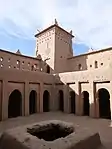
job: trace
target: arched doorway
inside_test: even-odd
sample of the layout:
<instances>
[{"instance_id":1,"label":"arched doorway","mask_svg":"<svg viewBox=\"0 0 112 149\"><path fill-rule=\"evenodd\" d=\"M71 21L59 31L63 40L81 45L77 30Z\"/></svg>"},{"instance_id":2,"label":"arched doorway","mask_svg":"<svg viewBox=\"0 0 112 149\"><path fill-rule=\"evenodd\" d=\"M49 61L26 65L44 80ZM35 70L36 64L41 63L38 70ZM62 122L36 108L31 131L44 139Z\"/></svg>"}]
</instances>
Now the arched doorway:
<instances>
[{"instance_id":1,"label":"arched doorway","mask_svg":"<svg viewBox=\"0 0 112 149\"><path fill-rule=\"evenodd\" d=\"M75 92L74 91L70 91L70 110L71 108L70 112L72 113L75 113Z\"/></svg>"},{"instance_id":2,"label":"arched doorway","mask_svg":"<svg viewBox=\"0 0 112 149\"><path fill-rule=\"evenodd\" d=\"M49 100L50 96L48 91L46 90L45 89L43 96L43 112L49 112Z\"/></svg>"},{"instance_id":3,"label":"arched doorway","mask_svg":"<svg viewBox=\"0 0 112 149\"><path fill-rule=\"evenodd\" d=\"M83 114L89 116L89 106L90 108L89 101L89 93L87 91L83 91L82 93L83 97Z\"/></svg>"},{"instance_id":4,"label":"arched doorway","mask_svg":"<svg viewBox=\"0 0 112 149\"><path fill-rule=\"evenodd\" d=\"M64 111L64 98L63 91L61 90L59 90L59 109L60 111Z\"/></svg>"},{"instance_id":5,"label":"arched doorway","mask_svg":"<svg viewBox=\"0 0 112 149\"><path fill-rule=\"evenodd\" d=\"M37 92L34 90L33 89L30 93L29 98L29 113L31 114L36 113L37 109Z\"/></svg>"},{"instance_id":6,"label":"arched doorway","mask_svg":"<svg viewBox=\"0 0 112 149\"><path fill-rule=\"evenodd\" d=\"M99 108L99 116L102 118L111 119L111 115L110 104L110 95L107 89L103 88L102 88L98 90L98 94Z\"/></svg>"},{"instance_id":7,"label":"arched doorway","mask_svg":"<svg viewBox=\"0 0 112 149\"><path fill-rule=\"evenodd\" d=\"M8 118L10 118L20 116L22 115L22 96L20 91L19 90L15 90L10 94L8 104Z\"/></svg>"}]
</instances>

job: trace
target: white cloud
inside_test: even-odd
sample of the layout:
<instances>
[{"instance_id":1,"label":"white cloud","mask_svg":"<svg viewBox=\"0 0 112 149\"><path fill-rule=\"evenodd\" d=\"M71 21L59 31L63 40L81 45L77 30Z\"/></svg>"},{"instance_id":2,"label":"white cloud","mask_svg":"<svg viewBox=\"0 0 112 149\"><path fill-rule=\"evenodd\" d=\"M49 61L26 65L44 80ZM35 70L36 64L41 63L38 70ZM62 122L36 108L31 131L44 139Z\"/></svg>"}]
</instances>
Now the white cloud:
<instances>
[{"instance_id":1,"label":"white cloud","mask_svg":"<svg viewBox=\"0 0 112 149\"><path fill-rule=\"evenodd\" d=\"M0 0L0 30L3 34L3 30L9 34L21 37L22 38L33 38L33 34L36 32L37 28L41 30L54 22L54 17L58 20L60 25L66 29L70 30L72 29L77 38L76 39L77 42L85 43L87 45L96 49L97 48L104 48L110 46L112 46L112 21L111 17L112 11L112 1L110 0Z\"/></svg>"}]
</instances>

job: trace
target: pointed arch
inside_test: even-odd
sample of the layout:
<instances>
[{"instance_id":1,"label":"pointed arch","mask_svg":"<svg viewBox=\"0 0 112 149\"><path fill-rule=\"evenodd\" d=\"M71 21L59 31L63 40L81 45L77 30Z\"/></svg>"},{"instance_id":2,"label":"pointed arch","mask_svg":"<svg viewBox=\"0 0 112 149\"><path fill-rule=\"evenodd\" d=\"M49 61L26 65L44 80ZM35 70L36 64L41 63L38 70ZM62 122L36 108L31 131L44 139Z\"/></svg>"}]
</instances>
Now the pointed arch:
<instances>
[{"instance_id":1,"label":"pointed arch","mask_svg":"<svg viewBox=\"0 0 112 149\"><path fill-rule=\"evenodd\" d=\"M101 118L110 119L111 119L111 115L110 104L110 95L107 89L103 88L102 88L98 90L98 95L99 109L99 115Z\"/></svg>"},{"instance_id":2,"label":"pointed arch","mask_svg":"<svg viewBox=\"0 0 112 149\"><path fill-rule=\"evenodd\" d=\"M43 94L43 112L49 112L49 106L50 96L48 91L46 89Z\"/></svg>"},{"instance_id":3,"label":"pointed arch","mask_svg":"<svg viewBox=\"0 0 112 149\"><path fill-rule=\"evenodd\" d=\"M32 114L36 113L37 111L37 92L34 90L33 89L30 93L29 98L29 113Z\"/></svg>"},{"instance_id":4,"label":"pointed arch","mask_svg":"<svg viewBox=\"0 0 112 149\"><path fill-rule=\"evenodd\" d=\"M83 91L82 93L83 97L83 114L89 116L90 105L89 102L89 93L87 91Z\"/></svg>"},{"instance_id":5,"label":"pointed arch","mask_svg":"<svg viewBox=\"0 0 112 149\"><path fill-rule=\"evenodd\" d=\"M70 91L70 112L75 114L75 105L76 107L75 102L75 92L74 91Z\"/></svg>"},{"instance_id":6,"label":"pointed arch","mask_svg":"<svg viewBox=\"0 0 112 149\"><path fill-rule=\"evenodd\" d=\"M12 91L12 92L9 97L8 104L8 118L17 117L22 115L22 95L20 91L19 90L16 90Z\"/></svg>"},{"instance_id":7,"label":"pointed arch","mask_svg":"<svg viewBox=\"0 0 112 149\"><path fill-rule=\"evenodd\" d=\"M58 98L59 102L59 110L63 112L64 110L64 95L62 90L59 90L59 100Z\"/></svg>"}]
</instances>

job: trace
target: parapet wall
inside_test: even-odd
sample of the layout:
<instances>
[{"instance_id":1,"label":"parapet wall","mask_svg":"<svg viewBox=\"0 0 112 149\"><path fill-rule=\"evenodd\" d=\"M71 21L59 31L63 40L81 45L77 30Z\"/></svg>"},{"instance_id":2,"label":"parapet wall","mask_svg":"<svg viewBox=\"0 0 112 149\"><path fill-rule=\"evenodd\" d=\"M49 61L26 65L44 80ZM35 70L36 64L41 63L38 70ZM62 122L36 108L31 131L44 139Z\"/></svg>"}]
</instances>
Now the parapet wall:
<instances>
[{"instance_id":1,"label":"parapet wall","mask_svg":"<svg viewBox=\"0 0 112 149\"><path fill-rule=\"evenodd\" d=\"M90 70L94 70L98 68L104 69L105 67L111 63L112 52L112 48L108 48L110 49L105 49L97 51L92 51L94 52L87 53L80 55L69 58L68 59L68 71L77 71Z\"/></svg>"},{"instance_id":2,"label":"parapet wall","mask_svg":"<svg viewBox=\"0 0 112 149\"><path fill-rule=\"evenodd\" d=\"M19 54L14 53L2 50L0 50L0 69L14 69L23 70L36 71L40 71L41 69L41 60L37 58L30 57Z\"/></svg>"}]
</instances>

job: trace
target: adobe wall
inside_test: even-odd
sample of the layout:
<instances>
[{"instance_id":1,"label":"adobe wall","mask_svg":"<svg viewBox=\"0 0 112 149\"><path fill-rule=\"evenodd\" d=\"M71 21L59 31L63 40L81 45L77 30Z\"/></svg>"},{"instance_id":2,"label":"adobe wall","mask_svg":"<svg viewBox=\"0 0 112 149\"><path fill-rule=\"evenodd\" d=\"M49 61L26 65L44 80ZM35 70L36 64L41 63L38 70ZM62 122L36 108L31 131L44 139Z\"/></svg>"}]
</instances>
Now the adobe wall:
<instances>
[{"instance_id":1,"label":"adobe wall","mask_svg":"<svg viewBox=\"0 0 112 149\"><path fill-rule=\"evenodd\" d=\"M53 96L52 91L52 86L54 81L54 76L51 75L46 73L40 72L39 72L24 70L12 69L14 70L8 69L0 69L0 109L2 109L1 114L0 112L1 116L0 118L1 120L9 118L8 117L8 100L11 93L13 91L16 89L20 91L22 95L22 115L29 115L29 97L31 90L35 90L37 93L37 112L43 112L43 102L42 104L43 98L43 94L45 90L48 90L50 95L50 110L54 108L51 107L53 106L52 103Z\"/></svg>"},{"instance_id":2,"label":"adobe wall","mask_svg":"<svg viewBox=\"0 0 112 149\"><path fill-rule=\"evenodd\" d=\"M112 52L112 48L108 48L110 49L106 49L98 51L94 51L90 53L84 54L77 56L72 57L68 59L68 65L69 63L68 71L76 71L87 70L91 70L95 69L95 61L97 61L97 64L96 64L98 68L105 69L103 68L110 64L111 62ZM80 67L79 68L79 63L82 66Z\"/></svg>"},{"instance_id":3,"label":"adobe wall","mask_svg":"<svg viewBox=\"0 0 112 149\"><path fill-rule=\"evenodd\" d=\"M55 47L55 28L51 28L53 29L50 29L41 34L37 37L36 38L36 50L35 48L36 52L36 56L38 56L40 54L42 58L43 61L47 59L49 59L45 62L49 65L50 65L51 69L51 73L54 69L54 61L55 49L54 51Z\"/></svg>"},{"instance_id":4,"label":"adobe wall","mask_svg":"<svg viewBox=\"0 0 112 149\"><path fill-rule=\"evenodd\" d=\"M72 45L72 38L71 34L69 34L62 30L58 28L56 28L55 31L55 72L62 72L66 71L69 66L69 64L67 60L67 58L71 57L73 56Z\"/></svg>"},{"instance_id":5,"label":"adobe wall","mask_svg":"<svg viewBox=\"0 0 112 149\"><path fill-rule=\"evenodd\" d=\"M0 69L12 69L10 70L15 69L22 70L37 71L41 71L41 64L42 66L41 62L41 59L31 57L22 55L20 54L18 54L6 51L0 50Z\"/></svg>"},{"instance_id":6,"label":"adobe wall","mask_svg":"<svg viewBox=\"0 0 112 149\"><path fill-rule=\"evenodd\" d=\"M70 112L70 107L69 94L70 90L75 91L76 95L76 114L79 115L83 115L83 100L82 93L83 91L87 91L89 93L90 111L90 116L93 117L99 117L99 106L97 100L97 93L99 89L103 88L107 89L110 95L110 108L112 109L112 82L111 78L112 74L112 68L110 65L106 65L108 66L102 69L98 69L92 70L93 69L86 71L80 71L72 72L60 73L59 76L60 80L66 85L63 86L66 86L66 95L64 101L65 99L65 103L66 111L69 112ZM111 111L111 120L112 118L112 110Z\"/></svg>"}]
</instances>

